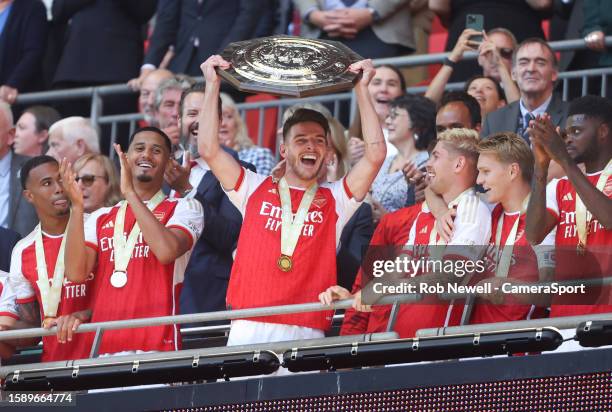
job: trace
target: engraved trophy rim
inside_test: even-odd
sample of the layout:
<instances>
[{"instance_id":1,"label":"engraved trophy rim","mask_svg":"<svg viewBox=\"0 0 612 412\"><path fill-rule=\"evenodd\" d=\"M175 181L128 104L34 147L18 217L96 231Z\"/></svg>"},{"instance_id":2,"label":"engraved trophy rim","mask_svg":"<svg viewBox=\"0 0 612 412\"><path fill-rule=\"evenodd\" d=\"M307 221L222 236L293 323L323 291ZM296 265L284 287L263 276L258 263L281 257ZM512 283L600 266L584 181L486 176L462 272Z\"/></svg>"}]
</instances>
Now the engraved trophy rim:
<instances>
[{"instance_id":1,"label":"engraved trophy rim","mask_svg":"<svg viewBox=\"0 0 612 412\"><path fill-rule=\"evenodd\" d=\"M363 58L342 43L335 41L303 38L298 36L277 35L232 43L222 52L221 56L232 64L228 70L216 69L220 76L241 91L257 93L261 92L285 96L304 97L342 91L351 89L358 78L358 74L347 71L349 65Z\"/></svg>"}]
</instances>

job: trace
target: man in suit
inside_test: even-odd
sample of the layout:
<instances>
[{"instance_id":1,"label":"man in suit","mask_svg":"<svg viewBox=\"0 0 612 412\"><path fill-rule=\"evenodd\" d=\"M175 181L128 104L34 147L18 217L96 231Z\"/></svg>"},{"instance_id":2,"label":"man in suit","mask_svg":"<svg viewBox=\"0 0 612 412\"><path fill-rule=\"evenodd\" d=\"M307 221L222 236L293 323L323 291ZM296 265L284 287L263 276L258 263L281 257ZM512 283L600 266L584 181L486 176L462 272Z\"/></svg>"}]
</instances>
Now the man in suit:
<instances>
[{"instance_id":1,"label":"man in suit","mask_svg":"<svg viewBox=\"0 0 612 412\"><path fill-rule=\"evenodd\" d=\"M393 57L413 52L415 48L413 31L411 20L410 0L372 0L368 1L360 0L294 0L294 4L298 9L302 18L301 35L305 37L329 39L341 41L359 54L367 58L374 58Z\"/></svg>"},{"instance_id":2,"label":"man in suit","mask_svg":"<svg viewBox=\"0 0 612 412\"><path fill-rule=\"evenodd\" d=\"M246 0L160 0L158 4L156 23L144 61L138 83L142 81L148 72L159 66L170 45L174 46L174 54L167 67L171 71L175 73L183 73L192 76L201 76L199 65L211 55L220 53L229 43L251 38L254 34L262 9L260 1Z\"/></svg>"},{"instance_id":3,"label":"man in suit","mask_svg":"<svg viewBox=\"0 0 612 412\"><path fill-rule=\"evenodd\" d=\"M15 231L0 227L0 271L9 272L10 268L11 253L13 248L22 237Z\"/></svg>"},{"instance_id":4,"label":"man in suit","mask_svg":"<svg viewBox=\"0 0 612 412\"><path fill-rule=\"evenodd\" d=\"M11 0L3 3L0 7L4 7L3 11L4 23L0 25L0 86L0 99L10 104L14 103L19 93L35 90L39 90L42 86L42 61L45 49L46 39L48 29L45 8L41 1L33 0L25 0L15 1Z\"/></svg>"},{"instance_id":5,"label":"man in suit","mask_svg":"<svg viewBox=\"0 0 612 412\"><path fill-rule=\"evenodd\" d=\"M508 131L515 132L529 142L529 138L526 132L528 127L529 121L537 116L546 112L550 115L555 126L564 125L567 114L568 104L552 93L558 76L558 62L556 56L546 41L538 38L532 38L524 41L518 46L513 57L512 77L518 84L521 99L487 115L480 135L485 138L494 133Z\"/></svg>"},{"instance_id":6,"label":"man in suit","mask_svg":"<svg viewBox=\"0 0 612 412\"><path fill-rule=\"evenodd\" d=\"M10 146L14 140L15 131L11 109L7 103L0 101L0 226L13 230L24 236L31 232L38 221L36 214L32 206L23 198L19 177L19 172L23 164L29 158L12 153Z\"/></svg>"}]
</instances>

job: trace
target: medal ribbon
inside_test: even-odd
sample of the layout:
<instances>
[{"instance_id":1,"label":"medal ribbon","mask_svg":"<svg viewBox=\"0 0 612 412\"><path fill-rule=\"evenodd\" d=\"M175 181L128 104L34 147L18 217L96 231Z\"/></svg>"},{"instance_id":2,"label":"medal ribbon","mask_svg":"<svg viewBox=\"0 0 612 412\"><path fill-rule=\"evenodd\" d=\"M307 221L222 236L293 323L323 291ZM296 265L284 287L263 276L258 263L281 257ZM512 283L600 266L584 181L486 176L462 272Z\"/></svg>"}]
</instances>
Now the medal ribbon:
<instances>
[{"instance_id":1,"label":"medal ribbon","mask_svg":"<svg viewBox=\"0 0 612 412\"><path fill-rule=\"evenodd\" d=\"M500 248L502 248L501 241L501 236L503 228L504 217L504 213L502 212L498 220L495 241L497 261L496 264L495 277L506 278L507 277L511 263L511 259L513 252L513 247L516 240L516 236L518 229L521 214L525 213L529 201L530 195L528 195L522 203L522 207L517 218L512 227L505 244L501 253L500 252Z\"/></svg>"},{"instance_id":2,"label":"medal ribbon","mask_svg":"<svg viewBox=\"0 0 612 412\"><path fill-rule=\"evenodd\" d=\"M295 249L309 209L319 185L315 183L306 190L299 205L296 215L293 217L291 202L290 191L289 187L284 177L279 180L278 187L282 209L281 244L281 254L291 257Z\"/></svg>"},{"instance_id":3,"label":"medal ribbon","mask_svg":"<svg viewBox=\"0 0 612 412\"><path fill-rule=\"evenodd\" d=\"M115 272L126 272L132 253L137 241L137 239L141 232L137 220L127 238L127 240L124 234L125 215L128 205L128 201L122 201L115 220L113 239L114 259L115 262L114 267ZM147 204L148 209L152 211L166 198L161 189L151 198Z\"/></svg>"},{"instance_id":4,"label":"medal ribbon","mask_svg":"<svg viewBox=\"0 0 612 412\"><path fill-rule=\"evenodd\" d=\"M40 292L44 317L56 317L59 304L61 297L61 293L64 277L64 260L66 233L64 232L57 257L53 277L51 281L51 285L49 284L48 271L45 256L41 226L39 222L35 230L35 244L36 266L38 277L37 284Z\"/></svg>"},{"instance_id":5,"label":"medal ribbon","mask_svg":"<svg viewBox=\"0 0 612 412\"><path fill-rule=\"evenodd\" d=\"M587 210L585 205L576 192L575 210L576 224L578 239L578 248L582 249L586 248L588 231L588 226L592 217L591 213ZM597 182L596 187L599 191L603 191L609 177L612 173L612 158L602 172Z\"/></svg>"}]
</instances>

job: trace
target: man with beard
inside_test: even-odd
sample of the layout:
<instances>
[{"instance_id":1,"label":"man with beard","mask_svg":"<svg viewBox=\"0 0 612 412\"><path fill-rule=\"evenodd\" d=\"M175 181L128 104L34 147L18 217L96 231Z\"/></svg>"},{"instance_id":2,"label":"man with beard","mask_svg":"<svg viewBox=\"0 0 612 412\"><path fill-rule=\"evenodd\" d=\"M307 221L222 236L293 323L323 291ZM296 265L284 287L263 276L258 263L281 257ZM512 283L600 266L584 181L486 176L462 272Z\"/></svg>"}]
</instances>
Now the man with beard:
<instances>
[{"instance_id":1,"label":"man with beard","mask_svg":"<svg viewBox=\"0 0 612 412\"><path fill-rule=\"evenodd\" d=\"M199 122L198 148L200 153L244 217L228 290L227 305L232 309L315 302L319 292L336 283L336 250L342 229L365 196L386 155L385 141L367 89L375 71L370 60L355 63L348 69L355 73L364 72L355 88L364 132L365 154L344 178L331 184L317 184L318 176L329 155L329 124L320 112L299 108L284 124L280 154L287 161L284 177L279 180L247 171L233 158L222 150L218 140L219 116L218 100L221 80L214 69L227 69L230 64L217 55L211 57L201 66L206 82L206 89ZM331 324L331 312L316 312L262 317L254 319L233 321L227 345L235 345L321 337Z\"/></svg>"},{"instance_id":2,"label":"man with beard","mask_svg":"<svg viewBox=\"0 0 612 412\"><path fill-rule=\"evenodd\" d=\"M24 190L23 195L34 207L40 222L32 232L18 243L13 250L11 261L10 281L16 294L17 309L21 320L29 327L37 327L43 318L42 326L46 328L57 326L57 337L47 336L43 337L43 347L42 362L84 358L88 358L92 340L91 334L72 334L80 323L90 319L94 280L89 270L78 285L65 278L64 270L66 243L65 235L70 216L70 204L61 184L60 168L57 161L52 157L44 155L29 159L21 169L21 182Z\"/></svg>"},{"instance_id":3,"label":"man with beard","mask_svg":"<svg viewBox=\"0 0 612 412\"><path fill-rule=\"evenodd\" d=\"M62 183L72 205L72 216L67 234L66 276L72 281L81 282L95 267L97 297L93 308L92 322L163 316L177 314L177 302L184 271L192 249L202 230L203 217L200 203L192 199L167 199L161 190L164 172L169 160L171 145L168 136L157 128L147 127L137 130L131 137L128 152L124 154L117 144L115 148L121 162L121 191L126 200L111 208L103 208L93 213L83 226L83 198L69 166L63 168ZM106 331L100 345L100 354L141 351L166 351L180 349L181 341L175 324L147 328Z\"/></svg>"},{"instance_id":4,"label":"man with beard","mask_svg":"<svg viewBox=\"0 0 612 412\"><path fill-rule=\"evenodd\" d=\"M531 244L537 244L551 231L556 228L556 279L593 278L611 276L612 260L609 249L612 244L612 124L612 104L609 99L592 96L584 96L573 101L570 106L566 126L565 143L549 116L545 115L531 122L529 129L535 157L535 165L533 189L527 212L526 235ZM595 288L595 293L571 301L552 301L550 317L571 316L612 312L612 293L608 285L600 289ZM547 170L551 160L557 162L566 174L564 178L552 180L547 186ZM578 163L584 163L586 175L578 167Z\"/></svg>"},{"instance_id":5,"label":"man with beard","mask_svg":"<svg viewBox=\"0 0 612 412\"><path fill-rule=\"evenodd\" d=\"M236 247L243 217L226 195L205 161L197 153L198 119L204 100L204 86L200 82L183 92L179 109L179 126L181 134L181 143L184 149L182 167L177 161L172 160L172 166L166 170L165 179L175 190L174 195L197 199L202 204L204 211L204 229L193 250L187 266L180 298L180 313L195 313L224 310L226 293L233 261L232 254ZM238 155L232 150L225 148L236 160ZM255 172L253 165L241 162L246 167ZM227 323L224 321L215 323Z\"/></svg>"}]
</instances>

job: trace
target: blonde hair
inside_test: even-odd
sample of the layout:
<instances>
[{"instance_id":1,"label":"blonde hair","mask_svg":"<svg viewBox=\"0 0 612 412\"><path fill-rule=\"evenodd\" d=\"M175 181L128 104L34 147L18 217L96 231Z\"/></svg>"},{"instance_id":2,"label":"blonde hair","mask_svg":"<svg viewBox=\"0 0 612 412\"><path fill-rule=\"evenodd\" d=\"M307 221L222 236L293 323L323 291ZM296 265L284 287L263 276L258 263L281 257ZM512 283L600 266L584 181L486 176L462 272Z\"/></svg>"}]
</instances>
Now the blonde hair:
<instances>
[{"instance_id":1,"label":"blonde hair","mask_svg":"<svg viewBox=\"0 0 612 412\"><path fill-rule=\"evenodd\" d=\"M523 179L527 182L531 182L533 174L535 160L532 152L526 141L513 132L501 132L489 136L489 137L479 142L478 149L480 153L495 154L501 163L509 164L518 163Z\"/></svg>"},{"instance_id":2,"label":"blonde hair","mask_svg":"<svg viewBox=\"0 0 612 412\"><path fill-rule=\"evenodd\" d=\"M233 145L232 149L238 151L255 146L255 145L251 139L248 135L246 124L244 120L237 109L235 101L225 92L220 93L220 97L222 104L222 109L227 108L231 109L234 113L234 117L236 122L236 134Z\"/></svg>"},{"instance_id":3,"label":"blonde hair","mask_svg":"<svg viewBox=\"0 0 612 412\"><path fill-rule=\"evenodd\" d=\"M437 136L437 141L443 142L447 148L458 153L475 162L477 162L479 154L478 148L479 142L479 133L472 129L462 128L455 128L446 130Z\"/></svg>"},{"instance_id":4,"label":"blonde hair","mask_svg":"<svg viewBox=\"0 0 612 412\"><path fill-rule=\"evenodd\" d=\"M117 172L111 160L107 156L100 154L89 153L82 156L74 162L73 169L76 174L90 161L96 161L102 166L105 172L105 176L109 185L109 189L104 200L104 207L111 207L118 203L122 198L119 179Z\"/></svg>"},{"instance_id":5,"label":"blonde hair","mask_svg":"<svg viewBox=\"0 0 612 412\"><path fill-rule=\"evenodd\" d=\"M338 165L337 169L338 175L338 179L344 176L350 168L348 156L348 148L346 136L346 130L340 122L332 116L331 112L324 106L318 103L310 103L306 102L293 105L285 110L282 117L282 124L298 109L308 109L316 111L320 113L325 117L329 124L330 132L330 142L332 147L335 151L338 158Z\"/></svg>"}]
</instances>

